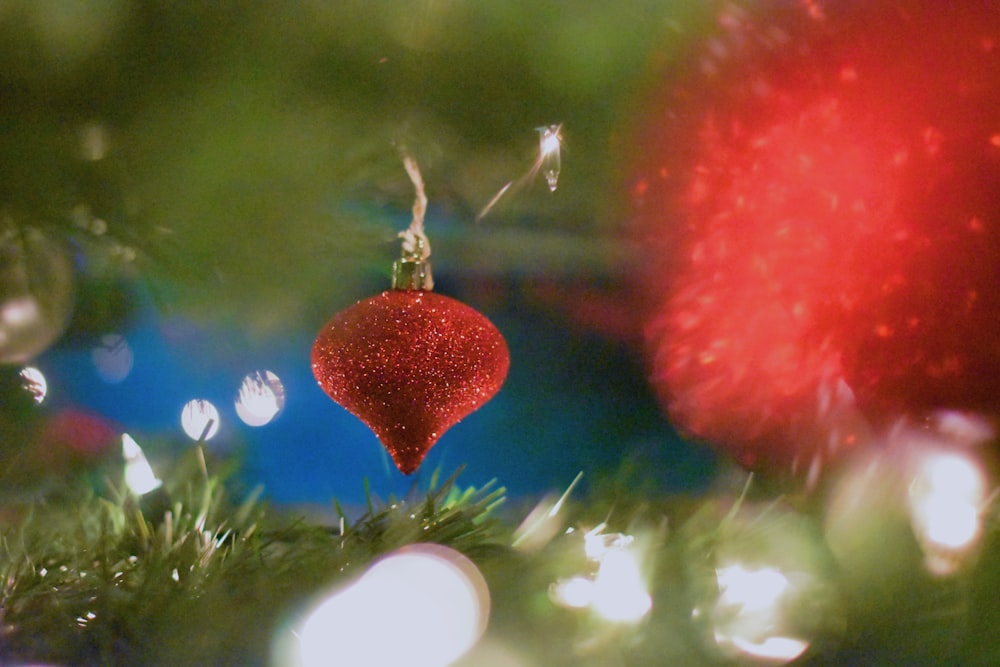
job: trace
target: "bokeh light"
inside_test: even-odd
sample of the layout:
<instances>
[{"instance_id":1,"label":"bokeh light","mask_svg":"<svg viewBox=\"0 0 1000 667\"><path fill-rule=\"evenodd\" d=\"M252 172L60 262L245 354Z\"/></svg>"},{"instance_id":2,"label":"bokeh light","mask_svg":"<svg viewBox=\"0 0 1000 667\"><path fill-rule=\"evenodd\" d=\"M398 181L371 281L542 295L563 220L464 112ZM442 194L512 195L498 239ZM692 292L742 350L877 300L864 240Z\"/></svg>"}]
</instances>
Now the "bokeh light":
<instances>
[{"instance_id":1,"label":"bokeh light","mask_svg":"<svg viewBox=\"0 0 1000 667\"><path fill-rule=\"evenodd\" d=\"M75 293L75 269L68 248L63 240L34 228L22 226L5 216L0 218L0 363L26 363L46 349L61 336L69 322L73 309Z\"/></svg>"},{"instance_id":2,"label":"bokeh light","mask_svg":"<svg viewBox=\"0 0 1000 667\"><path fill-rule=\"evenodd\" d=\"M972 543L980 531L978 509L975 505L948 497L925 498L925 502L914 504L915 516L923 526L923 537L936 546L951 550L961 549Z\"/></svg>"},{"instance_id":3,"label":"bokeh light","mask_svg":"<svg viewBox=\"0 0 1000 667\"><path fill-rule=\"evenodd\" d=\"M48 386L47 381L44 375L38 368L31 366L26 366L19 372L26 390L31 393L37 403L41 403L45 400L48 390Z\"/></svg>"},{"instance_id":4,"label":"bokeh light","mask_svg":"<svg viewBox=\"0 0 1000 667\"><path fill-rule=\"evenodd\" d=\"M435 544L414 544L398 550L376 562L359 579L320 602L309 614L293 634L294 640L281 639L275 661L283 667L315 667L329 665L334 655L338 664L405 665L412 667L443 667L451 664L475 645L485 630L489 618L490 598L485 580L471 561L453 549Z\"/></svg>"},{"instance_id":5,"label":"bokeh light","mask_svg":"<svg viewBox=\"0 0 1000 667\"><path fill-rule=\"evenodd\" d=\"M579 575L558 580L550 586L549 595L553 602L562 607L580 609L588 608L605 620L615 623L633 623L642 619L652 607L652 600L644 583L638 556L633 547L634 537L618 533L602 533L605 527L603 523L584 534L584 552L588 560L597 564L597 571L592 577Z\"/></svg>"},{"instance_id":6,"label":"bokeh light","mask_svg":"<svg viewBox=\"0 0 1000 667\"><path fill-rule=\"evenodd\" d=\"M270 371L266 370L252 373L245 376L240 386L238 396L235 402L235 409L240 419L249 426L257 427L265 425L273 421L283 409L285 404L285 392L283 384L278 376Z\"/></svg>"},{"instance_id":7,"label":"bokeh light","mask_svg":"<svg viewBox=\"0 0 1000 667\"><path fill-rule=\"evenodd\" d=\"M928 452L919 457L918 469L909 486L909 509L914 532L924 549L927 567L932 573L941 575L952 574L960 565L963 557L977 542L982 530L981 511L985 501L985 479L979 464L962 450L961 452Z\"/></svg>"},{"instance_id":8,"label":"bokeh light","mask_svg":"<svg viewBox=\"0 0 1000 667\"><path fill-rule=\"evenodd\" d=\"M814 517L781 502L755 503L743 497L723 497L693 516L679 531L692 549L684 566L688 572L688 592L694 602L690 618L701 628L707 652L727 662L742 664L786 664L811 651L822 652L824 647L840 640L846 628L845 601L840 586L839 573Z\"/></svg>"},{"instance_id":9,"label":"bokeh light","mask_svg":"<svg viewBox=\"0 0 1000 667\"><path fill-rule=\"evenodd\" d=\"M735 606L742 612L757 612L771 609L784 593L788 586L788 578L776 568L766 567L750 571L740 563L716 569L716 577L721 593L718 604L722 606Z\"/></svg>"},{"instance_id":10,"label":"bokeh light","mask_svg":"<svg viewBox=\"0 0 1000 667\"><path fill-rule=\"evenodd\" d=\"M633 536L616 533L603 533L606 524L602 524L584 534L584 550L587 557L591 560L599 562L614 550L625 549L635 541Z\"/></svg>"},{"instance_id":11,"label":"bokeh light","mask_svg":"<svg viewBox=\"0 0 1000 667\"><path fill-rule=\"evenodd\" d=\"M125 380L132 371L134 360L134 354L126 338L119 334L113 333L102 336L98 345L91 349L91 358L97 372L101 379L110 384L116 384Z\"/></svg>"},{"instance_id":12,"label":"bokeh light","mask_svg":"<svg viewBox=\"0 0 1000 667\"><path fill-rule=\"evenodd\" d=\"M988 479L980 457L985 445L994 438L994 431L987 420L975 414L949 410L937 412L922 420L900 419L881 436L878 450L859 454L846 462L832 486L825 515L827 540L845 572L857 579L859 588L866 588L866 581L885 579L912 559L913 537L922 550L927 570L936 577L952 574L969 562L982 534L982 515L988 503Z\"/></svg>"},{"instance_id":13,"label":"bokeh light","mask_svg":"<svg viewBox=\"0 0 1000 667\"><path fill-rule=\"evenodd\" d=\"M714 636L719 646L737 654L760 661L782 664L795 660L808 648L810 642L794 637L784 636L783 600L789 592L790 582L786 574L773 567L748 567L741 563L733 563L717 568L716 577L720 594L713 615L715 619Z\"/></svg>"},{"instance_id":14,"label":"bokeh light","mask_svg":"<svg viewBox=\"0 0 1000 667\"><path fill-rule=\"evenodd\" d=\"M181 415L181 424L185 433L194 440L209 440L217 434L220 424L220 416L218 410L210 401L203 399L193 399L184 405Z\"/></svg>"},{"instance_id":15,"label":"bokeh light","mask_svg":"<svg viewBox=\"0 0 1000 667\"><path fill-rule=\"evenodd\" d=\"M595 612L608 621L628 623L635 622L643 618L652 607L652 601L642 580L639 565L634 553L626 550L613 550L603 556L594 583L594 593L591 605Z\"/></svg>"},{"instance_id":16,"label":"bokeh light","mask_svg":"<svg viewBox=\"0 0 1000 667\"><path fill-rule=\"evenodd\" d=\"M160 487L163 483L156 476L140 446L129 434L125 433L122 437L122 454L125 461L125 468L124 475L125 481L130 490L137 495L144 495Z\"/></svg>"},{"instance_id":17,"label":"bokeh light","mask_svg":"<svg viewBox=\"0 0 1000 667\"><path fill-rule=\"evenodd\" d=\"M561 606L581 609L590 606L594 598L594 580L583 576L575 576L557 581L550 588L550 597Z\"/></svg>"},{"instance_id":18,"label":"bokeh light","mask_svg":"<svg viewBox=\"0 0 1000 667\"><path fill-rule=\"evenodd\" d=\"M109 146L109 133L106 127L99 123L91 122L85 124L79 128L78 133L81 157L85 160L93 162L101 160L106 156Z\"/></svg>"}]
</instances>

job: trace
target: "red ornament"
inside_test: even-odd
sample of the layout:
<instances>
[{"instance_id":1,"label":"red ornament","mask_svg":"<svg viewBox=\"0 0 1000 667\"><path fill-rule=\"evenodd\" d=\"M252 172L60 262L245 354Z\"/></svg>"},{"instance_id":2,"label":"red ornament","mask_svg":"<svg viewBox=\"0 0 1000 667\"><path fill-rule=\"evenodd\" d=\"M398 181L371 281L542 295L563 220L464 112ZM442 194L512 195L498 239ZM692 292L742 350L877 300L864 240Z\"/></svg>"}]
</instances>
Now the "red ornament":
<instances>
[{"instance_id":1,"label":"red ornament","mask_svg":"<svg viewBox=\"0 0 1000 667\"><path fill-rule=\"evenodd\" d=\"M121 430L115 425L99 415L79 408L70 407L58 411L45 422L40 432L38 451L42 460L52 469L61 469L88 461L92 461L108 453L119 440Z\"/></svg>"},{"instance_id":2,"label":"red ornament","mask_svg":"<svg viewBox=\"0 0 1000 667\"><path fill-rule=\"evenodd\" d=\"M650 250L643 290L651 302L646 328L655 384L678 427L730 449L745 463L786 462L848 446L857 436L858 411L876 422L948 408L1000 414L1000 90L1000 13L988 2L941 3L930 0L877 0L861 3L772 3L758 15L729 2L718 15L718 28L656 105L641 144L646 155L632 189L639 235Z\"/></svg>"},{"instance_id":3,"label":"red ornament","mask_svg":"<svg viewBox=\"0 0 1000 667\"><path fill-rule=\"evenodd\" d=\"M393 289L357 303L334 316L319 333L312 351L312 369L321 387L334 400L368 425L387 449L400 471L409 475L418 468L427 453L445 431L492 398L504 382L510 364L507 343L493 324L478 311L456 300L422 289Z\"/></svg>"}]
</instances>

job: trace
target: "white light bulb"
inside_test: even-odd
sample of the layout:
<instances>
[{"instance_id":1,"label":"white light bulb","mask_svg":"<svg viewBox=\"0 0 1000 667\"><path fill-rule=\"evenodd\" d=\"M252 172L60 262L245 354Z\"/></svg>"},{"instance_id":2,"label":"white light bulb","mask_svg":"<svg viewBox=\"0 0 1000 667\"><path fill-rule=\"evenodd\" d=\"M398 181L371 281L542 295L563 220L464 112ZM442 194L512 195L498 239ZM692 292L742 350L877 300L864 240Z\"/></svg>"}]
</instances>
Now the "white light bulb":
<instances>
[{"instance_id":1,"label":"white light bulb","mask_svg":"<svg viewBox=\"0 0 1000 667\"><path fill-rule=\"evenodd\" d=\"M749 569L740 562L717 568L716 577L720 594L715 606L714 639L719 646L733 653L761 661L783 664L796 659L808 648L810 642L794 637L784 636L782 628L786 621L782 607L786 596L791 594L789 578L781 571L772 567Z\"/></svg>"},{"instance_id":2,"label":"white light bulb","mask_svg":"<svg viewBox=\"0 0 1000 667\"><path fill-rule=\"evenodd\" d=\"M489 594L482 576L469 560L454 550L439 545L417 544L399 550L375 563L360 579L325 600L311 612L298 631L298 664L302 667L318 667L330 664L330 656L335 655L342 664L407 665L423 667L444 667L452 663L473 646L484 632L489 614Z\"/></svg>"},{"instance_id":3,"label":"white light bulb","mask_svg":"<svg viewBox=\"0 0 1000 667\"><path fill-rule=\"evenodd\" d=\"M591 605L594 610L607 620L617 622L636 622L645 616L651 608L652 601L642 581L639 567L634 555L628 550L610 551L602 557L594 583L594 589Z\"/></svg>"},{"instance_id":4,"label":"white light bulb","mask_svg":"<svg viewBox=\"0 0 1000 667\"><path fill-rule=\"evenodd\" d=\"M784 574L773 568L763 568L756 570L747 570L741 563L717 569L716 575L721 594L719 601L720 605L731 605L739 607L742 611L749 612L764 610L774 606L784 593L788 585L788 579Z\"/></svg>"},{"instance_id":5,"label":"white light bulb","mask_svg":"<svg viewBox=\"0 0 1000 667\"><path fill-rule=\"evenodd\" d=\"M561 606L578 609L588 607L594 600L594 582L590 579L580 576L576 576L558 581L550 587L550 596L552 600Z\"/></svg>"},{"instance_id":6,"label":"white light bulb","mask_svg":"<svg viewBox=\"0 0 1000 667\"><path fill-rule=\"evenodd\" d=\"M955 502L948 499L931 498L918 509L921 515L920 521L924 528L924 536L935 545L950 550L960 550L970 545L976 538L980 531L979 508L966 502Z\"/></svg>"},{"instance_id":7,"label":"white light bulb","mask_svg":"<svg viewBox=\"0 0 1000 667\"><path fill-rule=\"evenodd\" d=\"M143 495L160 487L163 483L156 476L141 448L129 434L125 433L122 437L122 452L125 463L124 477L127 485L136 495Z\"/></svg>"},{"instance_id":8,"label":"white light bulb","mask_svg":"<svg viewBox=\"0 0 1000 667\"><path fill-rule=\"evenodd\" d=\"M913 530L924 550L928 566L936 575L949 575L961 565L962 559L976 543L982 531L981 508L984 502L985 478L978 464L969 457L958 452L924 454L919 461L919 468L910 485L909 492L909 508Z\"/></svg>"}]
</instances>

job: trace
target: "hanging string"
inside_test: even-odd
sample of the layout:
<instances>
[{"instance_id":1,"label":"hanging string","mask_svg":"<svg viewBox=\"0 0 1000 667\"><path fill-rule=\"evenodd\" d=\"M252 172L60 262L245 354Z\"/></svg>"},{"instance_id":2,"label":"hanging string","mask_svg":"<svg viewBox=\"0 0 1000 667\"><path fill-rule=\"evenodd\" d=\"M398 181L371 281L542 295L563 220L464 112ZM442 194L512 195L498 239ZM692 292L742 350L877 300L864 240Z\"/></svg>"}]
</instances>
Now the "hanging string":
<instances>
[{"instance_id":1,"label":"hanging string","mask_svg":"<svg viewBox=\"0 0 1000 667\"><path fill-rule=\"evenodd\" d=\"M404 259L412 261L426 261L431 253L429 241L425 233L423 224L427 205L427 199L420 170L416 160L403 150L402 155L403 164L415 189L415 197L412 209L413 216L409 227L397 235L401 238Z\"/></svg>"},{"instance_id":2,"label":"hanging string","mask_svg":"<svg viewBox=\"0 0 1000 667\"><path fill-rule=\"evenodd\" d=\"M430 261L431 250L429 241L424 231L424 221L427 205L427 199L420 170L415 159L402 148L401 153L404 166L415 189L415 197L412 209L413 216L409 227L397 235L402 241L402 258L393 263L393 271L392 284L394 289L407 289L432 290L434 285Z\"/></svg>"}]
</instances>

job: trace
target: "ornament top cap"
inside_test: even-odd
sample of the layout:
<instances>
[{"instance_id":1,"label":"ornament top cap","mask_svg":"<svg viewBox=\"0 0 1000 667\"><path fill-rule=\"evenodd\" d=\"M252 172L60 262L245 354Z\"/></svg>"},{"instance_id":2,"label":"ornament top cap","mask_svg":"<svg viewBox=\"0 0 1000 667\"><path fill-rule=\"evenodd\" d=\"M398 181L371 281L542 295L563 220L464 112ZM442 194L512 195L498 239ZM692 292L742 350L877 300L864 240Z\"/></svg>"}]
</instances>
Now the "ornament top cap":
<instances>
[{"instance_id":1,"label":"ornament top cap","mask_svg":"<svg viewBox=\"0 0 1000 667\"><path fill-rule=\"evenodd\" d=\"M396 290L420 290L429 291L433 290L433 280L430 261L405 257L393 263L392 280L392 288Z\"/></svg>"}]
</instances>

